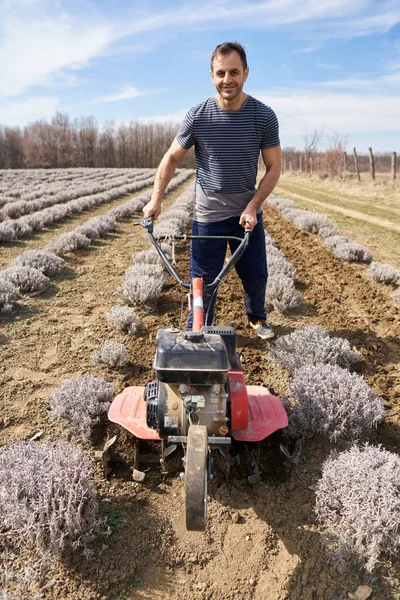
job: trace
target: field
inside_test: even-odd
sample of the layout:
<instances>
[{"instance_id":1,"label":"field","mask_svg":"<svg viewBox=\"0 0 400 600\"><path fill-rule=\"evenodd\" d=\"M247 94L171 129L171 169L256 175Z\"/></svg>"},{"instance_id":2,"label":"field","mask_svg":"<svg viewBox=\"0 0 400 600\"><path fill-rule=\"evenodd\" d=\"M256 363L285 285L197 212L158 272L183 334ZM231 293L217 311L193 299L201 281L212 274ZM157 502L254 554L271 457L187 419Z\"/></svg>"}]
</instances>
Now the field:
<instances>
[{"instance_id":1,"label":"field","mask_svg":"<svg viewBox=\"0 0 400 600\"><path fill-rule=\"evenodd\" d=\"M129 385L143 385L151 379L155 336L158 328L180 326L182 294L170 277L155 310L137 309L143 325L135 337L111 329L104 315L118 300L115 293L134 254L148 247L146 236L132 225L141 211L118 221L118 228L86 247L64 255L68 269L53 279L50 287L41 295L23 298L11 313L0 314L0 446L34 437L42 441L70 440L83 447L93 456L112 435L118 434L117 448L124 461L114 464L107 480L98 462L95 468L95 483L101 506L113 532L111 537L97 541L93 554L86 559L77 553L51 567L38 563L28 550L17 555L0 541L0 598L10 600L115 600L169 598L173 600L345 600L361 584L372 586L371 600L398 600L400 596L400 562L383 561L372 575L365 572L357 561L351 561L343 572L329 561L314 514L315 485L320 476L322 463L333 447L340 450L347 446L316 436L303 449L299 464L294 467L266 443L262 450L263 475L260 485L252 488L237 472L228 479L219 471L209 486L207 531L203 534L185 531L183 505L183 481L178 477L163 477L154 470L142 484L132 481L128 458L131 448L130 436L109 423L99 429L94 446L73 436L67 424L50 418L47 397L64 380L90 372L111 382L116 394ZM296 270L296 287L306 300L304 306L285 315L273 310L268 317L280 337L303 325L321 325L333 335L345 338L363 355L360 371L373 390L383 398L387 412L385 421L365 439L399 454L400 450L400 306L390 297L394 287L377 283L368 276L365 265L344 262L329 253L318 236L301 231L268 205L263 205L265 227ZM400 193L385 183L361 186L351 182L335 183L293 176L283 176L276 191L281 196L293 199L299 207L325 213L338 224L340 233L370 248L375 259L400 268ZM267 343L254 337L245 322L241 289L234 272L220 288L216 324L234 323L247 384L266 386L279 397L288 393L288 372L268 358ZM82 225L90 217L102 215L133 197L130 193L82 213L73 214L22 238L0 244L0 268L5 270L16 256L27 249L41 248L63 233ZM106 339L124 343L129 350L129 363L115 368L91 364L91 353ZM188 248L177 247L177 270L188 276ZM165 208L171 205L188 184L189 178L165 197ZM147 186L135 196L149 191Z\"/></svg>"}]
</instances>

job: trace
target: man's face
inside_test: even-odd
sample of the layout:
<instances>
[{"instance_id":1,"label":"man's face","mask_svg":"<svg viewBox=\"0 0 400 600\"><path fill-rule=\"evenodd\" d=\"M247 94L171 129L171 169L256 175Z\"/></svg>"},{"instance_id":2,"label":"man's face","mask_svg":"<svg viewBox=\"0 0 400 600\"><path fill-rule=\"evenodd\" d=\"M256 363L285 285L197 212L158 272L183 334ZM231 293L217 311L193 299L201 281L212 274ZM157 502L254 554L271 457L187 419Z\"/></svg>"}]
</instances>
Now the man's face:
<instances>
[{"instance_id":1,"label":"man's face","mask_svg":"<svg viewBox=\"0 0 400 600\"><path fill-rule=\"evenodd\" d=\"M247 79L249 68L243 69L242 62L239 53L233 50L233 51L226 55L217 55L213 63L213 69L211 72L212 81L215 86L218 93L226 100L233 100L241 93L244 83Z\"/></svg>"}]
</instances>

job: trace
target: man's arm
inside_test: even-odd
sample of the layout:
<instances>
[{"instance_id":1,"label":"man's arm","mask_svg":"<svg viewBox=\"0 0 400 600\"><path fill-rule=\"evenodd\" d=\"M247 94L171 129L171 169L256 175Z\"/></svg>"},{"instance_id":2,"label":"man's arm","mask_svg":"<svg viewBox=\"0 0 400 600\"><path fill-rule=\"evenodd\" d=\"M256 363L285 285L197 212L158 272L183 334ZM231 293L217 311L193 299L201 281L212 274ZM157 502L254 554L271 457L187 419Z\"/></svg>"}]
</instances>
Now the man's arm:
<instances>
[{"instance_id":1,"label":"man's arm","mask_svg":"<svg viewBox=\"0 0 400 600\"><path fill-rule=\"evenodd\" d=\"M147 203L143 209L144 216L149 216L153 215L156 220L161 212L161 204L164 193L167 187L174 175L177 166L180 160L187 154L188 150L181 146L175 138L170 147L163 157L156 173L154 186L151 200Z\"/></svg>"},{"instance_id":2,"label":"man's arm","mask_svg":"<svg viewBox=\"0 0 400 600\"><path fill-rule=\"evenodd\" d=\"M252 229L257 223L257 218L256 214L258 209L273 190L280 177L281 169L281 146L264 149L261 150L264 163L266 167L266 171L260 182L258 187L253 197L243 212L240 219L240 224L244 225L245 221L249 221Z\"/></svg>"}]
</instances>

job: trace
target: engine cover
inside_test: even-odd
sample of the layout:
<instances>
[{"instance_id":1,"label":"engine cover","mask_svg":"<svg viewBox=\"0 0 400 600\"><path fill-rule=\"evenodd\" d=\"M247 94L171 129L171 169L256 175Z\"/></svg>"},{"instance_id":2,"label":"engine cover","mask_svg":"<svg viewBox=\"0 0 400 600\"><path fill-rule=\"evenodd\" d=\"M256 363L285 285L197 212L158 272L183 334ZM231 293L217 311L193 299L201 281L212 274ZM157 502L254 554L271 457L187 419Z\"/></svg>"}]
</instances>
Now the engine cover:
<instances>
[{"instance_id":1,"label":"engine cover","mask_svg":"<svg viewBox=\"0 0 400 600\"><path fill-rule=\"evenodd\" d=\"M204 333L176 331L163 329L158 331L156 339L157 348L153 366L158 380L165 383L174 384L182 383L192 385L208 385L227 382L227 373L231 367L228 356L227 348L221 335L210 333Z\"/></svg>"},{"instance_id":2,"label":"engine cover","mask_svg":"<svg viewBox=\"0 0 400 600\"><path fill-rule=\"evenodd\" d=\"M166 437L170 435L187 435L189 424L189 418L194 423L207 426L208 435L222 436L226 434L227 412L227 394L224 385L219 384L207 385L168 384L158 381L153 381L146 385L144 396L147 404L146 417L148 427L158 430L160 437Z\"/></svg>"}]
</instances>

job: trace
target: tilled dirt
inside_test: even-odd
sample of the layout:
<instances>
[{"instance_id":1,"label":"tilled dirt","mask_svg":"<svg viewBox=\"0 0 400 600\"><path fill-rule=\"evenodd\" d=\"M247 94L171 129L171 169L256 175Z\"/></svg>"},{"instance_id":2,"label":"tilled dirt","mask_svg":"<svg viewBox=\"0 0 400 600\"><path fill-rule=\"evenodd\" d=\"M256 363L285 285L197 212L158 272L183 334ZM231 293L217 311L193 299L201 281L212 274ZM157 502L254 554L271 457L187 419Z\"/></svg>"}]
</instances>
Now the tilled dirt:
<instances>
[{"instance_id":1,"label":"tilled dirt","mask_svg":"<svg viewBox=\"0 0 400 600\"><path fill-rule=\"evenodd\" d=\"M2 555L7 569L7 583L3 583L11 599L115 600L151 598L233 600L340 600L362 583L370 583L374 590L372 600L397 598L400 564L383 563L374 580L354 564L341 573L328 559L314 515L314 488L323 461L333 447L324 439L315 439L305 447L299 464L292 468L276 450L276 444L266 442L262 448L263 477L258 487L250 487L244 474L234 470L228 478L218 469L209 486L207 531L203 534L185 531L183 482L177 475L162 477L154 467L142 485L132 481L129 460L132 439L113 424L102 426L94 445L85 444L90 453L102 446L106 438L118 433L114 454L126 462L115 463L107 481L97 464L95 481L103 510L110 506L121 521L111 537L99 541L88 561L78 554L67 564L61 564L23 576L23 567L36 562L27 552L12 561L5 550ZM89 372L112 381L116 394L128 385L144 385L152 376L155 332L162 327L179 326L182 295L170 278L157 308L152 312L139 308L143 328L134 338L110 329L104 315L118 301L115 292L134 253L148 245L144 234L124 221L117 232L96 245L69 256L67 272L42 296L29 299L10 317L1 316L1 406L0 445L26 439L41 431L41 440L74 439L66 425L49 419L47 397L62 380ZM317 236L300 232L269 206L264 209L264 224L287 258L297 268L296 285L306 301L301 310L284 316L272 311L268 319L280 336L301 325L320 324L334 335L345 337L362 355L361 372L374 390L383 397L388 413L385 423L367 438L393 451L400 452L400 310L389 297L391 288L372 282L362 265L347 264L328 253ZM220 288L216 322L223 325L234 321L247 384L265 385L278 396L287 393L287 373L268 359L267 343L255 337L246 327L241 289L235 273ZM106 339L125 342L131 357L128 365L115 369L91 365L90 353ZM177 270L187 274L188 258L187 249L177 249ZM3 255L4 264L16 252L8 247Z\"/></svg>"}]
</instances>

